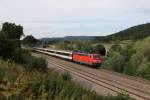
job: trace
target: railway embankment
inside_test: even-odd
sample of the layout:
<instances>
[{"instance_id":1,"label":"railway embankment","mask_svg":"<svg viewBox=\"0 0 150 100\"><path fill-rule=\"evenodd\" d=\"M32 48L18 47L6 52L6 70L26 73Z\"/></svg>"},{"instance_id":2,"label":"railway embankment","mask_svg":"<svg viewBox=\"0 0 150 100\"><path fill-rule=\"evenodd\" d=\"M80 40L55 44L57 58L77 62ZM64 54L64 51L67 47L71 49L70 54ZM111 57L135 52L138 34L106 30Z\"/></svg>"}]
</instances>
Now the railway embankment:
<instances>
[{"instance_id":1,"label":"railway embankment","mask_svg":"<svg viewBox=\"0 0 150 100\"><path fill-rule=\"evenodd\" d=\"M86 86L86 83L88 87L93 89L94 90L99 93L102 93L102 91L106 93L109 93L114 95L117 93L125 92L129 94L133 97L137 99L138 100L149 100L150 98L149 92L150 88L147 88L150 86L149 81L148 81L141 79L128 76L116 73L114 73L110 71L103 70L99 70L87 67L87 66L80 65L70 62L65 61L61 59L56 58L54 57L46 56L47 61L49 62L49 65L51 65L56 68L68 71L74 76L77 81L77 77L79 79L82 85ZM41 55L42 54L38 55L41 56ZM45 58L45 55L43 55L44 56ZM85 80L87 81L82 81Z\"/></svg>"}]
</instances>

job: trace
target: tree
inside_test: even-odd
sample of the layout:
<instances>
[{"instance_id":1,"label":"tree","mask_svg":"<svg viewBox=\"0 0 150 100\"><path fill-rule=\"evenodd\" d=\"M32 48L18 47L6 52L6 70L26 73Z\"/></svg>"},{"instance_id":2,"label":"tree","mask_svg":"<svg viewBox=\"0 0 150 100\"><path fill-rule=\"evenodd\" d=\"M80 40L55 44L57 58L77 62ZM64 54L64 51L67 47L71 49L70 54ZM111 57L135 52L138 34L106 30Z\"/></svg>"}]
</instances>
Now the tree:
<instances>
[{"instance_id":1,"label":"tree","mask_svg":"<svg viewBox=\"0 0 150 100\"><path fill-rule=\"evenodd\" d=\"M117 44L115 44L111 46L110 51L113 51L120 52L122 49L121 45Z\"/></svg>"},{"instance_id":2,"label":"tree","mask_svg":"<svg viewBox=\"0 0 150 100\"><path fill-rule=\"evenodd\" d=\"M96 53L100 54L104 56L106 54L106 50L104 46L101 44L96 44L98 45L94 46L93 51L94 49L94 53Z\"/></svg>"},{"instance_id":3,"label":"tree","mask_svg":"<svg viewBox=\"0 0 150 100\"><path fill-rule=\"evenodd\" d=\"M36 44L38 40L33 37L32 35L30 35L26 36L23 40L23 44L25 44L31 46L35 45Z\"/></svg>"},{"instance_id":4,"label":"tree","mask_svg":"<svg viewBox=\"0 0 150 100\"><path fill-rule=\"evenodd\" d=\"M21 49L20 46L21 48L20 43L20 38L23 34L23 27L19 25L15 25L14 23L9 23L7 22L2 25L2 30L0 32L0 55L5 58L12 58L16 55L14 55L14 51L16 51L16 49Z\"/></svg>"},{"instance_id":5,"label":"tree","mask_svg":"<svg viewBox=\"0 0 150 100\"><path fill-rule=\"evenodd\" d=\"M75 41L75 46L74 50L79 52L83 52L90 53L93 51L92 44L88 41L83 41L85 42L81 41L77 40L79 41Z\"/></svg>"},{"instance_id":6,"label":"tree","mask_svg":"<svg viewBox=\"0 0 150 100\"><path fill-rule=\"evenodd\" d=\"M3 22L2 29L2 33L3 31L6 35L8 39L20 39L22 35L24 35L23 31L23 27L19 25L17 25L13 23L11 23L5 22L4 24Z\"/></svg>"},{"instance_id":7,"label":"tree","mask_svg":"<svg viewBox=\"0 0 150 100\"><path fill-rule=\"evenodd\" d=\"M112 52L111 55L111 56L104 60L103 64L102 65L103 68L115 71L122 73L124 69L124 66L126 62L125 63L125 59L120 53L116 52Z\"/></svg>"},{"instance_id":8,"label":"tree","mask_svg":"<svg viewBox=\"0 0 150 100\"><path fill-rule=\"evenodd\" d=\"M7 34L3 33L5 32L0 31L0 40L5 39L8 37Z\"/></svg>"}]
</instances>

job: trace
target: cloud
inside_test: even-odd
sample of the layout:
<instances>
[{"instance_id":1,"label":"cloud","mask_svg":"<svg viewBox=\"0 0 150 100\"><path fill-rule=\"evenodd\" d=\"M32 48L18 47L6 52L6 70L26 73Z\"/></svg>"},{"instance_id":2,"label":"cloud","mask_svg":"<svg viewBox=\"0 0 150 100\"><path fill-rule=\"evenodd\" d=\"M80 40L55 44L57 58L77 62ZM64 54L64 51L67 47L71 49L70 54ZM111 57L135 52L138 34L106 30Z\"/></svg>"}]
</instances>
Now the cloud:
<instances>
[{"instance_id":1,"label":"cloud","mask_svg":"<svg viewBox=\"0 0 150 100\"><path fill-rule=\"evenodd\" d=\"M97 34L100 35L104 35L116 32L120 30L131 26L134 25L145 23L150 21L150 8L149 3L150 5L150 0L0 0L0 23L7 21L14 22L23 25L25 30L25 34L32 34L36 36L37 37L41 37L42 33L47 33L56 32L60 33L62 32L61 36L71 35L77 35L73 33L75 32L79 32L82 36L81 32L86 32L90 35L89 33L93 32ZM48 36L54 36L52 34Z\"/></svg>"}]
</instances>

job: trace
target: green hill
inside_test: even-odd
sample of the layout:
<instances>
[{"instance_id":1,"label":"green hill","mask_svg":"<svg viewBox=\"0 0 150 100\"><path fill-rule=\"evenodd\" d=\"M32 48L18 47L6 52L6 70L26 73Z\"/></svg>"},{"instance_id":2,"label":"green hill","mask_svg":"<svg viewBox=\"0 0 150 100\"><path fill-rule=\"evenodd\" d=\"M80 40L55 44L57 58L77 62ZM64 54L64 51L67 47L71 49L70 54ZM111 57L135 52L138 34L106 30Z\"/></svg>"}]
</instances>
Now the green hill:
<instances>
[{"instance_id":1,"label":"green hill","mask_svg":"<svg viewBox=\"0 0 150 100\"><path fill-rule=\"evenodd\" d=\"M146 23L148 24L144 24L132 27L125 30L119 32L112 35L110 35L110 37L120 39L137 39L146 38L144 37L150 36L150 23Z\"/></svg>"},{"instance_id":2,"label":"green hill","mask_svg":"<svg viewBox=\"0 0 150 100\"><path fill-rule=\"evenodd\" d=\"M135 26L129 28L113 34L103 37L102 37L95 38L101 41L105 41L120 40L133 40L142 39L146 37L150 36L150 23L145 23L147 24L143 24Z\"/></svg>"}]
</instances>

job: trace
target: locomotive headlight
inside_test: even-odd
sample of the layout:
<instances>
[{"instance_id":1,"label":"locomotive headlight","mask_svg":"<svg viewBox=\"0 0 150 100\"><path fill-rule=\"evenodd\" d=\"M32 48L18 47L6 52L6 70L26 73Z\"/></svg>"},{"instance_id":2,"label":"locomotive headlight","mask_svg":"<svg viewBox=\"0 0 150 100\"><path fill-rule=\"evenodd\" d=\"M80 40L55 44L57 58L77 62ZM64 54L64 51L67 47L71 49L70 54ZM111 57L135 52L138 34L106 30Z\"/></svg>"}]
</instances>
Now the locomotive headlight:
<instances>
[{"instance_id":1,"label":"locomotive headlight","mask_svg":"<svg viewBox=\"0 0 150 100\"><path fill-rule=\"evenodd\" d=\"M94 60L93 63L101 63L97 60Z\"/></svg>"}]
</instances>

